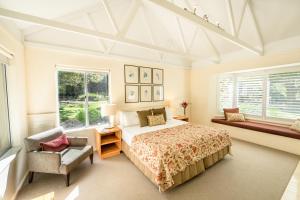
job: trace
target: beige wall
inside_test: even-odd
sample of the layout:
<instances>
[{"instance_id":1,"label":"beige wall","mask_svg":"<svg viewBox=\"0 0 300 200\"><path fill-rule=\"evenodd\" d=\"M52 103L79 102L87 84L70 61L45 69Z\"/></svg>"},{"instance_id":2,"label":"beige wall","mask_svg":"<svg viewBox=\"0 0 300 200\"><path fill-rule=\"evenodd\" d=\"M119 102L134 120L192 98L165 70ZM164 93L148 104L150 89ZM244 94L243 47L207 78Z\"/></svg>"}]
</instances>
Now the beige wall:
<instances>
[{"instance_id":1,"label":"beige wall","mask_svg":"<svg viewBox=\"0 0 300 200\"><path fill-rule=\"evenodd\" d=\"M13 146L21 146L22 148L21 152L17 155L16 159L9 167L9 176L7 182L8 182L4 199L10 199L14 196L16 191L24 179L27 171L26 158L25 150L23 146L23 140L27 135L27 117L26 94L26 81L25 76L24 53L24 48L20 40L16 38L10 34L1 22L0 24L0 43L7 48L14 54L14 58L10 60L10 63L7 71L8 87L9 109L10 113L11 131L11 137ZM1 179L5 177L0 175Z\"/></svg>"},{"instance_id":2,"label":"beige wall","mask_svg":"<svg viewBox=\"0 0 300 200\"><path fill-rule=\"evenodd\" d=\"M124 101L124 72L123 70L124 64L129 64L152 67L161 67L160 65L143 62L134 61L130 60L126 61L78 54L52 50L43 48L31 47L26 47L26 56L25 60L27 68L27 75L28 109L28 113L30 128L33 131L48 128L46 124L55 125L56 116L55 114L57 106L56 95L56 82L55 78L56 74L56 65L64 65L75 69L77 68L95 70L110 70L111 74L111 94L112 102L117 104L120 109L128 109L149 106L162 105L162 102L151 103L125 104ZM187 99L189 99L189 85L190 75L189 70L182 68L172 66L164 67L164 79L165 99L170 99L175 108L175 112L178 113L182 112L179 106L180 101Z\"/></svg>"},{"instance_id":3,"label":"beige wall","mask_svg":"<svg viewBox=\"0 0 300 200\"><path fill-rule=\"evenodd\" d=\"M260 68L264 68L270 66L280 65L292 63L300 62L300 50L296 50L288 52L279 54L269 55L254 58L247 60L243 60L216 65L205 66L201 66L191 69L191 83L190 87L192 107L191 118L193 122L204 124L211 125L210 119L217 115L217 99L216 84L217 76L221 73ZM258 132L252 134L253 137L244 134L245 138L242 134L237 135L240 129L230 129L233 135L240 139L243 139L260 144L263 144L259 141L267 134L257 135ZM286 146L292 144L278 136L273 136L270 140L275 140L279 139L278 143L271 147L278 148L283 150L287 150ZM298 149L297 153L300 154L300 150L299 146L291 148L291 152L295 153L295 148ZM269 146L266 139L264 139L265 143L263 145ZM228 125L222 127L229 129ZM300 143L298 139L298 146ZM270 145L273 142L269 142ZM280 139L282 142L281 144Z\"/></svg>"}]
</instances>

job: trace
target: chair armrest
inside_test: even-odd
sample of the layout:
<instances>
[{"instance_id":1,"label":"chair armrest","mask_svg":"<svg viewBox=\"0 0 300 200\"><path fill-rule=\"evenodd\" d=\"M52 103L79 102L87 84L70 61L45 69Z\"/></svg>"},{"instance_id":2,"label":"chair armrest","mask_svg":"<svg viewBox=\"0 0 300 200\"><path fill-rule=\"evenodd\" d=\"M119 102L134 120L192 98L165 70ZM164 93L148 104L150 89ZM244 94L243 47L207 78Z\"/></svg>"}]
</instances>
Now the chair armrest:
<instances>
[{"instance_id":1,"label":"chair armrest","mask_svg":"<svg viewBox=\"0 0 300 200\"><path fill-rule=\"evenodd\" d=\"M34 172L53 173L59 173L59 168L61 164L61 156L60 152L40 151L33 151L28 153L28 160L29 170Z\"/></svg>"},{"instance_id":2,"label":"chair armrest","mask_svg":"<svg viewBox=\"0 0 300 200\"><path fill-rule=\"evenodd\" d=\"M70 144L70 146L86 146L88 142L88 138L86 137L72 137L68 136L67 138Z\"/></svg>"}]
</instances>

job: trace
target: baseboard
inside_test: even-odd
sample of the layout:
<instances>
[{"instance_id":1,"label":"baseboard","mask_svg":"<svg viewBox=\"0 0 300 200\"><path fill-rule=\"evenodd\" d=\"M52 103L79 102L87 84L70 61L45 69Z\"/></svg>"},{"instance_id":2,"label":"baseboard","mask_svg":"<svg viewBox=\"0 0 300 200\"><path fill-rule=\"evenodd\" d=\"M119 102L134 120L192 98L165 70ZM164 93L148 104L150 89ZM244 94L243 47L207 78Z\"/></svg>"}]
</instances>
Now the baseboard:
<instances>
[{"instance_id":1,"label":"baseboard","mask_svg":"<svg viewBox=\"0 0 300 200\"><path fill-rule=\"evenodd\" d=\"M27 170L22 179L21 180L21 181L16 190L14 194L11 199L11 200L15 200L19 192L24 184L24 183L28 176L29 172L28 170Z\"/></svg>"}]
</instances>

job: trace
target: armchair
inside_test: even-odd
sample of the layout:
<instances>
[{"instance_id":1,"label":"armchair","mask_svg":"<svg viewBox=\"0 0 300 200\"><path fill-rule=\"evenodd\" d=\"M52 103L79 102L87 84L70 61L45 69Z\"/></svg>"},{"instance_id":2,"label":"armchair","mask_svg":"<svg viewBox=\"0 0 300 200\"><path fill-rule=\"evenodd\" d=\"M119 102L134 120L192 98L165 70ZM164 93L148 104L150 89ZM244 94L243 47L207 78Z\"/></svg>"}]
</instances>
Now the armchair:
<instances>
[{"instance_id":1,"label":"armchair","mask_svg":"<svg viewBox=\"0 0 300 200\"><path fill-rule=\"evenodd\" d=\"M65 176L66 186L69 186L70 178L70 172L84 160L89 156L91 164L93 164L93 148L91 145L87 145L87 138L83 137L67 137L70 144L69 147L60 152L41 151L40 143L49 141L54 139L58 137L63 134L63 129L60 127L25 138L25 144L28 156L29 178L29 183L33 182L34 172L50 173L57 174L61 174Z\"/></svg>"}]
</instances>

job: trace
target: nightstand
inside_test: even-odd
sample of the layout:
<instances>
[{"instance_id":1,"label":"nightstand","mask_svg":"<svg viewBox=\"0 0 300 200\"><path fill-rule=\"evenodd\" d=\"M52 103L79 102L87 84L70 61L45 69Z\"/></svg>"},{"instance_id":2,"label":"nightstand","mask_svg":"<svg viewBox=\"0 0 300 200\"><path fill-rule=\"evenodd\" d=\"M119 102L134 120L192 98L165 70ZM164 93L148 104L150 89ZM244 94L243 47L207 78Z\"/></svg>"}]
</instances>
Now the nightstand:
<instances>
[{"instance_id":1,"label":"nightstand","mask_svg":"<svg viewBox=\"0 0 300 200\"><path fill-rule=\"evenodd\" d=\"M173 118L179 120L185 121L188 122L189 120L190 119L186 116L180 115L176 115L178 116L174 116Z\"/></svg>"},{"instance_id":2,"label":"nightstand","mask_svg":"<svg viewBox=\"0 0 300 200\"><path fill-rule=\"evenodd\" d=\"M103 129L97 128L96 131L96 147L98 154L101 159L103 159L114 156L120 154L121 150L121 141L122 137L121 134L121 129L117 127L112 127L114 128L107 129Z\"/></svg>"}]
</instances>

